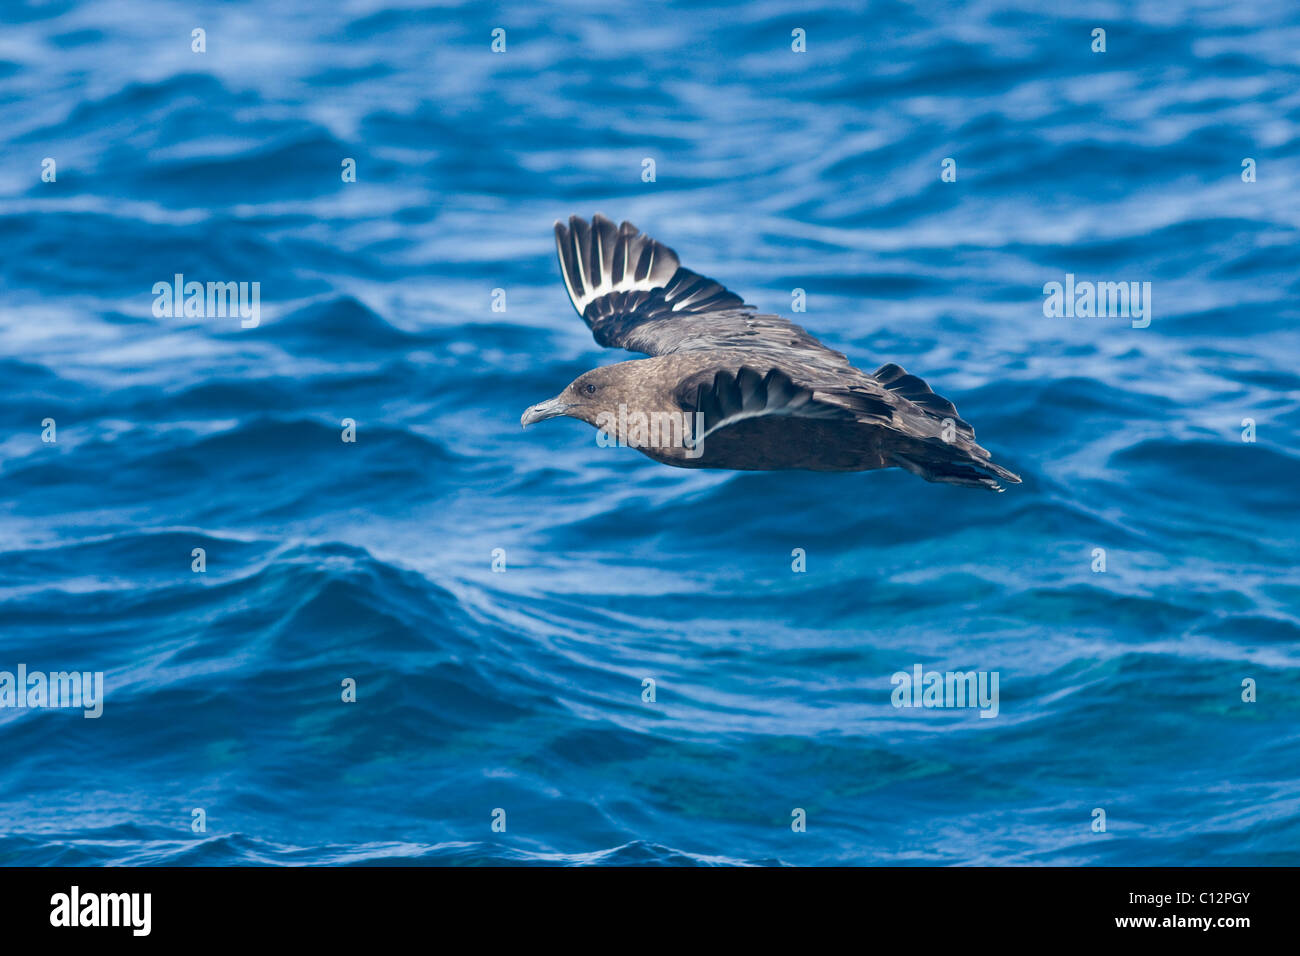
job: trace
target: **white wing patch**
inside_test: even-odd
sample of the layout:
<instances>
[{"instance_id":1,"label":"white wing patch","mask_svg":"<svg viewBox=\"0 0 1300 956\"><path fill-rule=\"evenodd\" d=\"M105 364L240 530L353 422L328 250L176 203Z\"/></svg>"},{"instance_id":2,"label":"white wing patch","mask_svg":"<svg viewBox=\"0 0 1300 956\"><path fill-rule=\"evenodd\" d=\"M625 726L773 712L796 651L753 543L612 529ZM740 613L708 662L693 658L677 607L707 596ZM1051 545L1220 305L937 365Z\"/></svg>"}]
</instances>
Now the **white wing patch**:
<instances>
[{"instance_id":1,"label":"white wing patch","mask_svg":"<svg viewBox=\"0 0 1300 956\"><path fill-rule=\"evenodd\" d=\"M597 213L589 224L577 217L571 217L568 227L556 222L556 239L565 285L575 309L582 315L593 301L615 293L648 292L666 287L681 264L672 251L625 222L620 227Z\"/></svg>"}]
</instances>

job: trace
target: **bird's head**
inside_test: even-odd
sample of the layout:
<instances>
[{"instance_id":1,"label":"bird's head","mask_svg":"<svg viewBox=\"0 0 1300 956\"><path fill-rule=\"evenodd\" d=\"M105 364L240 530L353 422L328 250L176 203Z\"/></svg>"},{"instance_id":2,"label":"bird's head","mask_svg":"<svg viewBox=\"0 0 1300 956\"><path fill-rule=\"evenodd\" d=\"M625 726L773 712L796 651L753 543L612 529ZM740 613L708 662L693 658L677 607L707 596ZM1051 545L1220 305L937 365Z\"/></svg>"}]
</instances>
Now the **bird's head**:
<instances>
[{"instance_id":1,"label":"bird's head","mask_svg":"<svg viewBox=\"0 0 1300 956\"><path fill-rule=\"evenodd\" d=\"M520 418L522 427L554 417L567 416L595 425L602 413L618 414L619 404L632 405L636 400L634 385L623 372L622 366L630 363L621 363L587 371L575 380L556 397L529 407Z\"/></svg>"}]
</instances>

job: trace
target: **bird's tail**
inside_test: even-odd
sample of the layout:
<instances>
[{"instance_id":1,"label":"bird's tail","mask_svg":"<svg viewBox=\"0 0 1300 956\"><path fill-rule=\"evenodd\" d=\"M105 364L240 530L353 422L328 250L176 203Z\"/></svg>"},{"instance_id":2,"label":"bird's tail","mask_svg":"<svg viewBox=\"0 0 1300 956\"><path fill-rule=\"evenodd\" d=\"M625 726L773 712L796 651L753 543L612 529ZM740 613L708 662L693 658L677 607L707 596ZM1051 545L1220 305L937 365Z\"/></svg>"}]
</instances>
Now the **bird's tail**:
<instances>
[{"instance_id":1,"label":"bird's tail","mask_svg":"<svg viewBox=\"0 0 1300 956\"><path fill-rule=\"evenodd\" d=\"M972 487L983 487L996 492L1005 491L998 479L1011 483L1020 483L1020 476L993 462L983 448L973 443L950 443L937 438L915 440L905 450L892 452L889 457L893 463L931 482L948 483Z\"/></svg>"}]
</instances>

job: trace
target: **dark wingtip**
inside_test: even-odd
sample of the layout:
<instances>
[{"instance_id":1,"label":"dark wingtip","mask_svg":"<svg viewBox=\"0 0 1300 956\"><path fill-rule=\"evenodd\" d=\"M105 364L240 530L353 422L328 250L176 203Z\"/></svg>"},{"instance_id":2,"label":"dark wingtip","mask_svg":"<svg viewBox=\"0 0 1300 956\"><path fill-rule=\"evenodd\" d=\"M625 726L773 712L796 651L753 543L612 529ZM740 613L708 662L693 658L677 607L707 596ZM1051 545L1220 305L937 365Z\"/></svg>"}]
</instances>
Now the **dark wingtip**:
<instances>
[{"instance_id":1,"label":"dark wingtip","mask_svg":"<svg viewBox=\"0 0 1300 956\"><path fill-rule=\"evenodd\" d=\"M991 461L987 461L983 466L992 471L1000 478L1005 481L1018 484L1022 482L1021 476Z\"/></svg>"}]
</instances>

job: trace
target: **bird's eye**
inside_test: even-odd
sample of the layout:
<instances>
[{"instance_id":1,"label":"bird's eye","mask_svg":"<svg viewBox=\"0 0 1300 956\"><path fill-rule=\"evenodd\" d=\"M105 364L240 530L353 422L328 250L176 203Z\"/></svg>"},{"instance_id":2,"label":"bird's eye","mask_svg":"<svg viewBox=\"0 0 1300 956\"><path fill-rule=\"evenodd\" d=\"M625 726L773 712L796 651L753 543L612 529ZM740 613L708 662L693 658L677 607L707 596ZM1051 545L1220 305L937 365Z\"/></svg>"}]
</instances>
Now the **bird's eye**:
<instances>
[{"instance_id":1,"label":"bird's eye","mask_svg":"<svg viewBox=\"0 0 1300 956\"><path fill-rule=\"evenodd\" d=\"M586 393L590 395L595 393L598 387L594 384L588 383L585 387Z\"/></svg>"}]
</instances>

